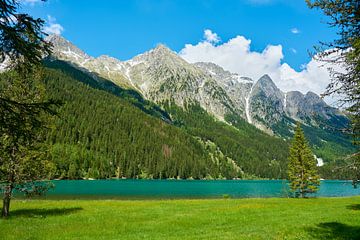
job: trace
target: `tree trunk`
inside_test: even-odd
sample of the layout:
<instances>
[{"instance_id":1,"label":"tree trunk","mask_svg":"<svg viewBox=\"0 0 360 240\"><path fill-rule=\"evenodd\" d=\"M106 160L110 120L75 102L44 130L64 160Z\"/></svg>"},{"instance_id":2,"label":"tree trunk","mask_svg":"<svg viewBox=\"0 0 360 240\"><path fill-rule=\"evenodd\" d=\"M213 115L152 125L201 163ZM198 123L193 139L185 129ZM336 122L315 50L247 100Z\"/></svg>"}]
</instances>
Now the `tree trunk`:
<instances>
[{"instance_id":1,"label":"tree trunk","mask_svg":"<svg viewBox=\"0 0 360 240\"><path fill-rule=\"evenodd\" d=\"M2 215L2 217L7 218L9 215L10 203L12 191L12 189L11 185L5 187L3 202Z\"/></svg>"}]
</instances>

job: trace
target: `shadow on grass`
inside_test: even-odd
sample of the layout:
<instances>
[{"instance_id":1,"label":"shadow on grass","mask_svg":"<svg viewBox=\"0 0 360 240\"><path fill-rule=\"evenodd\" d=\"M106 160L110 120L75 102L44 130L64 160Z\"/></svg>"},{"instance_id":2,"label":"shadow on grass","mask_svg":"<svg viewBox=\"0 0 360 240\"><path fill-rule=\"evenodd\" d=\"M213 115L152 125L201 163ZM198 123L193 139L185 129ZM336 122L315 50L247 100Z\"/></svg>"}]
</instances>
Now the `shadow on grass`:
<instances>
[{"instance_id":1,"label":"shadow on grass","mask_svg":"<svg viewBox=\"0 0 360 240\"><path fill-rule=\"evenodd\" d=\"M354 204L347 206L347 209L354 210L360 210L360 204Z\"/></svg>"},{"instance_id":2,"label":"shadow on grass","mask_svg":"<svg viewBox=\"0 0 360 240\"><path fill-rule=\"evenodd\" d=\"M358 226L352 226L345 224L337 222L328 222L324 223L320 223L315 227L311 227L306 230L310 233L308 234L314 238L314 239L325 240L358 240L360 239L360 227Z\"/></svg>"},{"instance_id":3,"label":"shadow on grass","mask_svg":"<svg viewBox=\"0 0 360 240\"><path fill-rule=\"evenodd\" d=\"M11 211L10 212L10 217L14 218L15 217L20 217L39 218L45 218L49 216L55 216L68 215L83 210L83 208L77 207L74 207L70 208L62 208L42 209L19 209Z\"/></svg>"}]
</instances>

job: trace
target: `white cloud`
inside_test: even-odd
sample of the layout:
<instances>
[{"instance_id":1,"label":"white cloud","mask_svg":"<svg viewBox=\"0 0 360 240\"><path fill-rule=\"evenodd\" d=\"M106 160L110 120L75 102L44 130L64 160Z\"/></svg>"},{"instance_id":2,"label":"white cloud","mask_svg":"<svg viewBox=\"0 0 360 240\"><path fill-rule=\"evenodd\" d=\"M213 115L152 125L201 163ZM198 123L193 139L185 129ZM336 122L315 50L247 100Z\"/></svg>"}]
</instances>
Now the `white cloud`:
<instances>
[{"instance_id":1,"label":"white cloud","mask_svg":"<svg viewBox=\"0 0 360 240\"><path fill-rule=\"evenodd\" d=\"M211 30L207 29L204 32L204 38L207 42L212 43L217 43L221 41L220 37L215 33L214 34Z\"/></svg>"},{"instance_id":2,"label":"white cloud","mask_svg":"<svg viewBox=\"0 0 360 240\"><path fill-rule=\"evenodd\" d=\"M47 34L52 34L61 35L61 34L64 30L63 26L59 25L61 24L56 23L56 18L52 17L53 16L48 15L48 22L47 20L48 25L44 27L44 32L49 33Z\"/></svg>"},{"instance_id":3,"label":"white cloud","mask_svg":"<svg viewBox=\"0 0 360 240\"><path fill-rule=\"evenodd\" d=\"M251 77L256 80L260 78L263 74L268 74L283 92L296 90L304 93L311 91L321 95L325 90L330 81L329 66L323 66L323 63L312 59L308 63L303 65L301 71L296 71L288 64L282 61L284 57L281 45L268 45L262 52L258 52L250 50L251 41L243 36L237 36L222 44L218 45L207 41L202 41L194 45L190 44L186 44L184 48L178 54L189 62L212 62L221 66L225 69L243 76Z\"/></svg>"},{"instance_id":4,"label":"white cloud","mask_svg":"<svg viewBox=\"0 0 360 240\"><path fill-rule=\"evenodd\" d=\"M292 28L290 31L294 34L299 34L300 32L300 30L296 28Z\"/></svg>"}]
</instances>

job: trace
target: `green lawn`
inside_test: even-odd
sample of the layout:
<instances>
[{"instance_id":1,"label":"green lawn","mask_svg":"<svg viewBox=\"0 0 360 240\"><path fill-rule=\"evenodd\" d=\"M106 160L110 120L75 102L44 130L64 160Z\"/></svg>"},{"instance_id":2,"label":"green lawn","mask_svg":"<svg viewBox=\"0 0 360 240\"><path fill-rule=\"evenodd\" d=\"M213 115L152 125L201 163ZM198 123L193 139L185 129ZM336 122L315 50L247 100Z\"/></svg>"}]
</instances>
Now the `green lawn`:
<instances>
[{"instance_id":1,"label":"green lawn","mask_svg":"<svg viewBox=\"0 0 360 240\"><path fill-rule=\"evenodd\" d=\"M360 239L360 197L346 198L290 199L228 199L206 200L73 200L56 201L52 200L18 200L11 203L12 216L6 220L0 220L0 239L14 239L18 240L33 239L172 239L310 239Z\"/></svg>"}]
</instances>

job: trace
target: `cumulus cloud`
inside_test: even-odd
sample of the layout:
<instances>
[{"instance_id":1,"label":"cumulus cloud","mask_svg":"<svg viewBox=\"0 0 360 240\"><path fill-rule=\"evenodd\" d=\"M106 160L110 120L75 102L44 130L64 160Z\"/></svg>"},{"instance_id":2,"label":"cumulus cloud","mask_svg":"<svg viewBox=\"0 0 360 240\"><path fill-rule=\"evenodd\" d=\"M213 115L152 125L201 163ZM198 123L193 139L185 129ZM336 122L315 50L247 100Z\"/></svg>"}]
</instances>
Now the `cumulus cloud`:
<instances>
[{"instance_id":1,"label":"cumulus cloud","mask_svg":"<svg viewBox=\"0 0 360 240\"><path fill-rule=\"evenodd\" d=\"M48 25L44 27L44 32L49 33L47 34L52 34L61 35L61 34L64 30L63 26L62 26L56 22L56 18L52 17L53 16L48 15L48 22L47 20Z\"/></svg>"},{"instance_id":2,"label":"cumulus cloud","mask_svg":"<svg viewBox=\"0 0 360 240\"><path fill-rule=\"evenodd\" d=\"M210 43L217 43L221 41L220 37L215 33L214 34L211 30L207 29L204 32L204 37L205 41L209 42Z\"/></svg>"},{"instance_id":3,"label":"cumulus cloud","mask_svg":"<svg viewBox=\"0 0 360 240\"><path fill-rule=\"evenodd\" d=\"M263 51L259 52L250 50L251 40L247 39L243 36L237 36L228 41L218 45L208 41L202 41L194 45L190 44L186 44L184 48L178 54L189 62L212 62L221 66L225 69L231 72L237 73L243 76L251 77L255 80L259 79L262 75L267 74L271 77L277 86L284 92L296 90L304 93L311 91L321 95L325 90L330 81L330 74L328 68L335 66L330 66L312 59L307 63L303 65L301 71L297 71L288 64L282 61L284 57L283 50L281 45L268 45Z\"/></svg>"},{"instance_id":4,"label":"cumulus cloud","mask_svg":"<svg viewBox=\"0 0 360 240\"><path fill-rule=\"evenodd\" d=\"M300 30L296 28L292 28L290 31L294 34L299 34L300 32Z\"/></svg>"}]
</instances>

